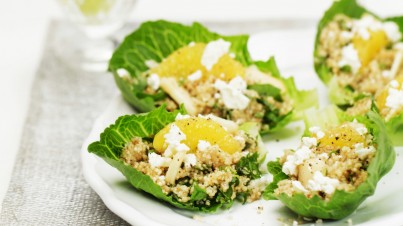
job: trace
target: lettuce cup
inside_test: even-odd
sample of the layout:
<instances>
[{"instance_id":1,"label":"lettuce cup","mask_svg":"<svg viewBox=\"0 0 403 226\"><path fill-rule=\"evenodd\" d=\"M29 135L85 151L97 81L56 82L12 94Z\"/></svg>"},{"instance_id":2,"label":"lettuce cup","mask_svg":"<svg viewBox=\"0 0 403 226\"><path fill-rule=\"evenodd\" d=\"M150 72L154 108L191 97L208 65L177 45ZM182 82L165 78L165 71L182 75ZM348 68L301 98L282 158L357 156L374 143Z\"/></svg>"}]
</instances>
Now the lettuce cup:
<instances>
[{"instance_id":1,"label":"lettuce cup","mask_svg":"<svg viewBox=\"0 0 403 226\"><path fill-rule=\"evenodd\" d=\"M182 107L179 111L167 112L164 105L147 113L123 116L119 118L101 134L100 140L89 145L88 151L95 154L120 171L135 188L145 191L160 200L168 203L176 207L195 211L212 212L222 208L230 208L236 199L242 202L251 202L260 198L268 180L262 173L259 168L266 154L259 132L257 123L247 123L240 126L233 122L212 115L202 116L188 116Z\"/></svg>"},{"instance_id":2,"label":"lettuce cup","mask_svg":"<svg viewBox=\"0 0 403 226\"><path fill-rule=\"evenodd\" d=\"M240 125L246 122L256 122L260 127L260 133L272 132L281 128L297 116L304 109L317 104L317 98L315 90L305 91L297 90L292 78L283 78L280 74L273 57L266 61L252 61L247 48L248 35L224 36L209 31L197 22L190 26L164 21L156 21L142 24L136 31L126 37L122 44L117 48L110 62L109 69L114 75L115 80L125 99L139 112L147 112L166 103L168 111L177 110L182 103L189 115L210 114L233 121Z\"/></svg>"},{"instance_id":3,"label":"lettuce cup","mask_svg":"<svg viewBox=\"0 0 403 226\"><path fill-rule=\"evenodd\" d=\"M351 115L363 115L370 110L373 102L379 110L380 114L386 121L387 129L392 139L396 145L403 145L403 140L398 137L403 137L403 41L402 37L403 25L403 17L398 17L382 19L357 4L355 0L342 0L334 3L324 15L319 24L315 44L314 59L316 72L323 82L329 86L329 95L332 102Z\"/></svg>"},{"instance_id":4,"label":"lettuce cup","mask_svg":"<svg viewBox=\"0 0 403 226\"><path fill-rule=\"evenodd\" d=\"M392 144L387 135L384 122L380 115L372 111L368 112L365 116L359 116L355 118L350 117L333 106L319 112L313 111L307 112L306 123L307 129L298 148L285 151L283 156L277 160L268 163L269 172L273 174L274 180L265 190L264 195L265 199L278 199L290 209L303 217L325 219L341 219L353 213L366 198L374 194L377 184L382 177L391 170L395 161L395 153ZM315 118L314 114L321 116Z\"/></svg>"}]
</instances>

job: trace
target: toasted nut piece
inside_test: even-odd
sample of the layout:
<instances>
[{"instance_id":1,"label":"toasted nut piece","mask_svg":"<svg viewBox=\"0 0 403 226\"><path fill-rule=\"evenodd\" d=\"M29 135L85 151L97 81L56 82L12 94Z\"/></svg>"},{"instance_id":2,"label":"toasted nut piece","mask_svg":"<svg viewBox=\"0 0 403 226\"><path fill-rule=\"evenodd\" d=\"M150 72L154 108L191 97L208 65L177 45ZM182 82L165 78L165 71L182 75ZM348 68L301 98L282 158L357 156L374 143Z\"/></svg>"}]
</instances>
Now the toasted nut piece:
<instances>
[{"instance_id":1,"label":"toasted nut piece","mask_svg":"<svg viewBox=\"0 0 403 226\"><path fill-rule=\"evenodd\" d=\"M269 84L274 86L278 88L282 91L286 91L286 89L283 83L278 79L274 77L267 73L262 72L254 65L247 67L246 70L246 74L245 78L248 84Z\"/></svg>"},{"instance_id":2,"label":"toasted nut piece","mask_svg":"<svg viewBox=\"0 0 403 226\"><path fill-rule=\"evenodd\" d=\"M190 95L184 88L179 86L178 81L177 83L176 78L168 77L163 77L160 79L161 85L160 83L161 88L173 98L178 104L182 104L183 103L187 111L190 115L195 115L197 112L196 107Z\"/></svg>"}]
</instances>

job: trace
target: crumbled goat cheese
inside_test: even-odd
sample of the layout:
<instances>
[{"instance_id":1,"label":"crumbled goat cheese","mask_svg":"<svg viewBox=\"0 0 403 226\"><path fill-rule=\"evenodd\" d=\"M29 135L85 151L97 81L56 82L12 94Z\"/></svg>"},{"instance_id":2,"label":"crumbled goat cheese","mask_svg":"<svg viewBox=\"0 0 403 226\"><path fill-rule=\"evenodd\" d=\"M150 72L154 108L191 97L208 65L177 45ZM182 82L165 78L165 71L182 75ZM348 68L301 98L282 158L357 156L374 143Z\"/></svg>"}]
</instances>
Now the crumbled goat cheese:
<instances>
[{"instance_id":1,"label":"crumbled goat cheese","mask_svg":"<svg viewBox=\"0 0 403 226\"><path fill-rule=\"evenodd\" d=\"M244 110L249 104L250 100L247 96L243 95L247 88L247 85L245 81L239 76L238 76L234 78L228 83L227 83L219 79L214 83L214 87L218 90L219 90L221 95L221 99L223 100L225 106L230 109L235 109Z\"/></svg>"},{"instance_id":2,"label":"crumbled goat cheese","mask_svg":"<svg viewBox=\"0 0 403 226\"><path fill-rule=\"evenodd\" d=\"M401 38L401 34L399 30L399 28L396 23L392 22L388 21L390 22L384 22L383 25L383 29L386 34L388 37L392 42L396 42L400 40Z\"/></svg>"},{"instance_id":3,"label":"crumbled goat cheese","mask_svg":"<svg viewBox=\"0 0 403 226\"><path fill-rule=\"evenodd\" d=\"M130 73L125 69L123 68L121 68L117 70L116 73L117 73L119 77L123 78L124 77L130 77Z\"/></svg>"},{"instance_id":4,"label":"crumbled goat cheese","mask_svg":"<svg viewBox=\"0 0 403 226\"><path fill-rule=\"evenodd\" d=\"M231 58L235 58L237 56L233 53L229 53L229 55Z\"/></svg>"},{"instance_id":5,"label":"crumbled goat cheese","mask_svg":"<svg viewBox=\"0 0 403 226\"><path fill-rule=\"evenodd\" d=\"M151 68L155 68L158 67L159 63L153 60L146 60L145 63L146 66L151 69Z\"/></svg>"},{"instance_id":6,"label":"crumbled goat cheese","mask_svg":"<svg viewBox=\"0 0 403 226\"><path fill-rule=\"evenodd\" d=\"M196 165L197 161L195 154L186 154L185 159L184 157L184 161L185 167L189 167L194 166Z\"/></svg>"},{"instance_id":7,"label":"crumbled goat cheese","mask_svg":"<svg viewBox=\"0 0 403 226\"><path fill-rule=\"evenodd\" d=\"M368 133L368 129L365 127L366 126L360 123L355 119L354 119L352 123L352 124L354 128L357 132L360 135L364 135Z\"/></svg>"},{"instance_id":8,"label":"crumbled goat cheese","mask_svg":"<svg viewBox=\"0 0 403 226\"><path fill-rule=\"evenodd\" d=\"M211 148L211 144L207 141L203 140L199 140L198 142L197 149L200 151L206 151L210 146Z\"/></svg>"},{"instance_id":9,"label":"crumbled goat cheese","mask_svg":"<svg viewBox=\"0 0 403 226\"><path fill-rule=\"evenodd\" d=\"M248 186L249 187L253 188L257 188L261 191L264 190L269 183L272 182L272 176L267 174L257 179L251 180Z\"/></svg>"},{"instance_id":10,"label":"crumbled goat cheese","mask_svg":"<svg viewBox=\"0 0 403 226\"><path fill-rule=\"evenodd\" d=\"M403 50L403 42L398 42L400 43L396 43L393 47L393 49L399 50Z\"/></svg>"},{"instance_id":11,"label":"crumbled goat cheese","mask_svg":"<svg viewBox=\"0 0 403 226\"><path fill-rule=\"evenodd\" d=\"M341 33L341 37L345 39L350 40L353 38L354 34L351 32L346 31L342 31Z\"/></svg>"},{"instance_id":12,"label":"crumbled goat cheese","mask_svg":"<svg viewBox=\"0 0 403 226\"><path fill-rule=\"evenodd\" d=\"M323 175L320 171L316 171L313 176L313 179L310 180L309 179L307 188L313 191L322 191L329 195L334 193L336 186L338 186L340 182L339 181L339 180L327 177Z\"/></svg>"},{"instance_id":13,"label":"crumbled goat cheese","mask_svg":"<svg viewBox=\"0 0 403 226\"><path fill-rule=\"evenodd\" d=\"M361 159L363 159L370 154L375 152L376 151L374 147L373 146L369 146L366 148L365 148L363 143L358 143L354 145L354 152L357 153L358 157Z\"/></svg>"},{"instance_id":14,"label":"crumbled goat cheese","mask_svg":"<svg viewBox=\"0 0 403 226\"><path fill-rule=\"evenodd\" d=\"M342 48L342 57L339 62L338 65L341 67L346 66L350 66L354 74L358 72L359 68L361 67L361 63L359 58L357 50L354 48L353 44L350 44Z\"/></svg>"},{"instance_id":15,"label":"crumbled goat cheese","mask_svg":"<svg viewBox=\"0 0 403 226\"><path fill-rule=\"evenodd\" d=\"M309 147L307 148L315 147L317 144L317 139L313 137L303 137L302 139L302 143L303 145Z\"/></svg>"},{"instance_id":16,"label":"crumbled goat cheese","mask_svg":"<svg viewBox=\"0 0 403 226\"><path fill-rule=\"evenodd\" d=\"M361 18L361 19L353 21L353 32L361 36L364 40L368 40L370 37L370 35L369 30L374 31L383 29L383 24L372 16L370 15L366 15Z\"/></svg>"},{"instance_id":17,"label":"crumbled goat cheese","mask_svg":"<svg viewBox=\"0 0 403 226\"><path fill-rule=\"evenodd\" d=\"M296 150L294 154L290 155L288 155L286 160L283 165L282 170L285 174L290 175L297 175L297 171L296 169L298 165L302 164L305 159L308 159L311 153L311 151L308 147L304 146L302 146Z\"/></svg>"},{"instance_id":18,"label":"crumbled goat cheese","mask_svg":"<svg viewBox=\"0 0 403 226\"><path fill-rule=\"evenodd\" d=\"M198 80L202 77L202 73L201 70L199 70L195 71L195 72L188 76L188 80L193 82Z\"/></svg>"},{"instance_id":19,"label":"crumbled goat cheese","mask_svg":"<svg viewBox=\"0 0 403 226\"><path fill-rule=\"evenodd\" d=\"M321 128L317 126L313 126L315 127L310 127L309 129L310 133L314 134L315 136L316 134L317 139L320 139L324 137L325 134L322 130L321 132Z\"/></svg>"},{"instance_id":20,"label":"crumbled goat cheese","mask_svg":"<svg viewBox=\"0 0 403 226\"><path fill-rule=\"evenodd\" d=\"M195 45L195 41L194 43L193 41L189 43L188 46L191 47Z\"/></svg>"},{"instance_id":21,"label":"crumbled goat cheese","mask_svg":"<svg viewBox=\"0 0 403 226\"><path fill-rule=\"evenodd\" d=\"M148 86L150 86L153 90L157 90L160 86L160 79L158 75L154 73L152 74L147 78L147 82Z\"/></svg>"},{"instance_id":22,"label":"crumbled goat cheese","mask_svg":"<svg viewBox=\"0 0 403 226\"><path fill-rule=\"evenodd\" d=\"M397 80L393 80L389 83L390 87L397 89L399 89L399 82Z\"/></svg>"},{"instance_id":23,"label":"crumbled goat cheese","mask_svg":"<svg viewBox=\"0 0 403 226\"><path fill-rule=\"evenodd\" d=\"M183 140L186 140L186 135L181 131L179 127L174 124L172 124L168 133L164 135L165 141L168 145L167 149L164 152L164 156L168 157L172 157L176 152L186 152L190 150L190 148L185 144L179 143Z\"/></svg>"},{"instance_id":24,"label":"crumbled goat cheese","mask_svg":"<svg viewBox=\"0 0 403 226\"><path fill-rule=\"evenodd\" d=\"M148 160L151 166L154 167L168 167L172 160L171 158L163 157L160 155L156 153L153 152L148 154Z\"/></svg>"},{"instance_id":25,"label":"crumbled goat cheese","mask_svg":"<svg viewBox=\"0 0 403 226\"><path fill-rule=\"evenodd\" d=\"M201 59L201 63L207 70L211 70L212 68L224 54L228 53L231 43L223 40L224 39L218 39L218 40L210 42L207 44L204 51Z\"/></svg>"},{"instance_id":26,"label":"crumbled goat cheese","mask_svg":"<svg viewBox=\"0 0 403 226\"><path fill-rule=\"evenodd\" d=\"M308 191L301 183L300 181L294 181L293 179L292 184L294 189L298 192L300 192L307 193Z\"/></svg>"},{"instance_id":27,"label":"crumbled goat cheese","mask_svg":"<svg viewBox=\"0 0 403 226\"><path fill-rule=\"evenodd\" d=\"M186 115L183 115L180 113L179 112L175 118L175 121L179 120L186 119L190 118L190 116L185 114Z\"/></svg>"},{"instance_id":28,"label":"crumbled goat cheese","mask_svg":"<svg viewBox=\"0 0 403 226\"><path fill-rule=\"evenodd\" d=\"M393 110L397 110L403 107L403 90L399 90L394 88L389 88L388 93L388 95L386 99L386 106L392 109Z\"/></svg>"},{"instance_id":29,"label":"crumbled goat cheese","mask_svg":"<svg viewBox=\"0 0 403 226\"><path fill-rule=\"evenodd\" d=\"M391 76L391 71L389 70L383 70L381 73L382 76L386 78L391 78L391 77L390 74Z\"/></svg>"}]
</instances>

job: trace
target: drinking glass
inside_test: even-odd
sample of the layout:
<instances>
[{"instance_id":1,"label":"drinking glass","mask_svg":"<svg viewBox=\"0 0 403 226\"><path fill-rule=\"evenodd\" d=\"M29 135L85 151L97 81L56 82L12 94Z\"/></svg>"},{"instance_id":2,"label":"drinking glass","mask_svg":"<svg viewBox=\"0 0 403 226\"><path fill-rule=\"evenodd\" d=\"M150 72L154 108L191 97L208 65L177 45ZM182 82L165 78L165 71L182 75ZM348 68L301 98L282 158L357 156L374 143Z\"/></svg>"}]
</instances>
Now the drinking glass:
<instances>
[{"instance_id":1,"label":"drinking glass","mask_svg":"<svg viewBox=\"0 0 403 226\"><path fill-rule=\"evenodd\" d=\"M86 35L76 40L66 40L66 45L59 46L62 55L69 63L88 71L105 71L109 60L116 45L111 36L122 27L126 19L132 10L137 0L58 0L67 17Z\"/></svg>"}]
</instances>

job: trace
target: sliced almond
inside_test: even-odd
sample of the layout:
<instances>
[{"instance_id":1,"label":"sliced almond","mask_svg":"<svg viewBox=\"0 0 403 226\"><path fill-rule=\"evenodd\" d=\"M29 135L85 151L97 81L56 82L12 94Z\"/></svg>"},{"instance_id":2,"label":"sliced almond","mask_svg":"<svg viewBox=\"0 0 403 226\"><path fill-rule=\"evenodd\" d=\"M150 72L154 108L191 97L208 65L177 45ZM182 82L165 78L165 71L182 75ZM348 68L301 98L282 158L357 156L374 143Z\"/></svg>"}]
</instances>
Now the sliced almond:
<instances>
[{"instance_id":1,"label":"sliced almond","mask_svg":"<svg viewBox=\"0 0 403 226\"><path fill-rule=\"evenodd\" d=\"M269 84L274 86L278 88L282 91L286 91L286 89L284 85L281 80L278 79L267 73L265 73L259 70L256 65L253 65L246 68L246 74L245 78L248 84Z\"/></svg>"},{"instance_id":2,"label":"sliced almond","mask_svg":"<svg viewBox=\"0 0 403 226\"><path fill-rule=\"evenodd\" d=\"M176 177L180 169L181 165L185 158L186 154L185 152L179 152L175 154L172 161L171 162L167 171L165 179L167 183L172 184L174 184L176 179Z\"/></svg>"},{"instance_id":3,"label":"sliced almond","mask_svg":"<svg viewBox=\"0 0 403 226\"><path fill-rule=\"evenodd\" d=\"M231 133L236 133L234 132L238 131L238 124L235 123L235 122L221 118L211 114L210 113L207 117L216 122L226 129L227 131Z\"/></svg>"},{"instance_id":4,"label":"sliced almond","mask_svg":"<svg viewBox=\"0 0 403 226\"><path fill-rule=\"evenodd\" d=\"M190 115L196 115L197 111L195 104L192 99L189 93L182 87L181 88L175 78L169 77L163 77L160 79L160 83L161 81L160 87L174 99L178 104L182 104L183 103L187 111Z\"/></svg>"}]
</instances>

